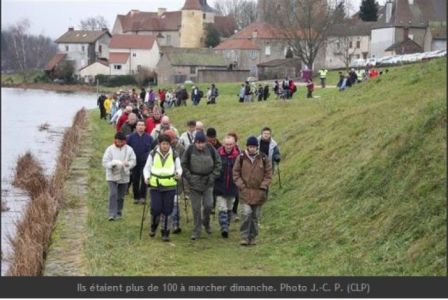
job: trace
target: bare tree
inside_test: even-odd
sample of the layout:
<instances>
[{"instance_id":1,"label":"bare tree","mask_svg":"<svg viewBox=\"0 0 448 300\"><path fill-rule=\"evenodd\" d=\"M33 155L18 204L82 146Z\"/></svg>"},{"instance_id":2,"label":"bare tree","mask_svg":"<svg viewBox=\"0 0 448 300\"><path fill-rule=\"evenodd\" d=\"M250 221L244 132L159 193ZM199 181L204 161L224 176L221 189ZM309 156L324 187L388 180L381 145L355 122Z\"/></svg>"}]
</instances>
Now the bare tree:
<instances>
[{"instance_id":1,"label":"bare tree","mask_svg":"<svg viewBox=\"0 0 448 300\"><path fill-rule=\"evenodd\" d=\"M99 15L95 17L89 17L82 20L80 22L79 26L81 30L89 30L96 31L101 30L104 28L108 28L108 23L104 17Z\"/></svg>"},{"instance_id":2,"label":"bare tree","mask_svg":"<svg viewBox=\"0 0 448 300\"><path fill-rule=\"evenodd\" d=\"M235 19L238 29L241 29L256 21L257 17L257 2L249 0L224 0L220 1L216 1L214 9L218 11L218 15L227 16L231 16Z\"/></svg>"},{"instance_id":3,"label":"bare tree","mask_svg":"<svg viewBox=\"0 0 448 300\"><path fill-rule=\"evenodd\" d=\"M295 56L301 59L304 65L311 69L316 58L320 52L324 50L330 28L335 24L338 15L335 9L337 3L336 0L290 0L280 9L273 9L268 12L266 17L269 22L273 23L279 27L281 34L285 39L293 51Z\"/></svg>"},{"instance_id":4,"label":"bare tree","mask_svg":"<svg viewBox=\"0 0 448 300\"><path fill-rule=\"evenodd\" d=\"M10 43L11 41L10 47L12 55L18 67L18 70L22 73L24 82L26 80L26 71L28 70L27 59L27 53L25 47L27 35L28 30L30 26L30 21L27 19L23 19L12 25L9 29L10 33Z\"/></svg>"}]
</instances>

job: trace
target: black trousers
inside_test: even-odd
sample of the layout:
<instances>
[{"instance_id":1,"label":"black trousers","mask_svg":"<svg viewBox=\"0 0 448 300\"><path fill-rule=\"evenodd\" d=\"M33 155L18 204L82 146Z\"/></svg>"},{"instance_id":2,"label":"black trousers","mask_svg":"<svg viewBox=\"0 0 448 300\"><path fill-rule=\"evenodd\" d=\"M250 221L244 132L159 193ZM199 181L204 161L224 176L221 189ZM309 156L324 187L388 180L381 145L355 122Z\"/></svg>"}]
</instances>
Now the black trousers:
<instances>
[{"instance_id":1,"label":"black trousers","mask_svg":"<svg viewBox=\"0 0 448 300\"><path fill-rule=\"evenodd\" d=\"M142 198L146 199L147 189L147 185L144 180L143 173L143 171L144 165L140 166L137 165L132 171L131 179L132 181L133 195L134 199L138 200Z\"/></svg>"},{"instance_id":2,"label":"black trousers","mask_svg":"<svg viewBox=\"0 0 448 300\"><path fill-rule=\"evenodd\" d=\"M106 111L104 107L99 107L100 111L100 119L106 119Z\"/></svg>"}]
</instances>

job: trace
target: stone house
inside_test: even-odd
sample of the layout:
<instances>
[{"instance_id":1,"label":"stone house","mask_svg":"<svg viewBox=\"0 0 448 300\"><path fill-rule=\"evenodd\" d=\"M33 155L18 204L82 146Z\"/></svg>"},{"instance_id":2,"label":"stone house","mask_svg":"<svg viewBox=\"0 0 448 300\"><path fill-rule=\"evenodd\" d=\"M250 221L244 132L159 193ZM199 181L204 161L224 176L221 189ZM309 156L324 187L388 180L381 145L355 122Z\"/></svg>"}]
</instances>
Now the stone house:
<instances>
[{"instance_id":1,"label":"stone house","mask_svg":"<svg viewBox=\"0 0 448 300\"><path fill-rule=\"evenodd\" d=\"M336 24L331 27L327 39L325 51L325 67L328 69L335 69L344 68L349 65L354 59L367 59L370 55L370 36L372 27L377 23L373 22L363 22L362 21L354 23L349 22L341 24Z\"/></svg>"},{"instance_id":2,"label":"stone house","mask_svg":"<svg viewBox=\"0 0 448 300\"><path fill-rule=\"evenodd\" d=\"M133 75L144 69L151 71L154 71L160 58L160 50L157 41L153 36L147 35L114 35L111 40L109 45L110 53L109 57L110 75Z\"/></svg>"},{"instance_id":3,"label":"stone house","mask_svg":"<svg viewBox=\"0 0 448 300\"><path fill-rule=\"evenodd\" d=\"M236 26L234 18L226 16L218 16L215 10L208 5L206 0L186 0L183 7L180 11L168 11L164 8L159 8L157 12L144 12L137 10L132 10L125 15L117 15L113 28L112 34L118 34L150 35L156 38L160 46L169 46L187 48L200 48L204 46L205 36L205 28L206 24L213 24L220 33L222 37L227 37L234 33Z\"/></svg>"},{"instance_id":4,"label":"stone house","mask_svg":"<svg viewBox=\"0 0 448 300\"><path fill-rule=\"evenodd\" d=\"M109 50L108 46L112 35L106 29L99 31L93 31L75 30L71 26L66 33L65 33L55 41L58 46L58 54L56 54L55 59L62 57L62 54L66 54L62 60L72 61L75 68L75 73L78 74L79 70L84 67L95 62L95 61L108 58L109 54Z\"/></svg>"},{"instance_id":5,"label":"stone house","mask_svg":"<svg viewBox=\"0 0 448 300\"><path fill-rule=\"evenodd\" d=\"M202 48L202 49L183 48L165 47L161 47L161 58L157 66L157 76L159 84L176 83L183 83L188 80L195 82L198 80L198 75L200 70L227 70L228 66L222 55L213 49Z\"/></svg>"},{"instance_id":6,"label":"stone house","mask_svg":"<svg viewBox=\"0 0 448 300\"><path fill-rule=\"evenodd\" d=\"M431 29L437 28L441 28L442 32L446 32L446 0L388 0L385 5L383 14L379 15L377 23L371 31L371 56L378 58L386 55L386 49L408 39L412 40L421 47L423 51L427 51L436 50L436 45L440 46L441 43L433 40ZM437 29L434 31L437 36Z\"/></svg>"},{"instance_id":7,"label":"stone house","mask_svg":"<svg viewBox=\"0 0 448 300\"><path fill-rule=\"evenodd\" d=\"M95 81L95 76L98 75L110 75L110 71L109 64L107 61L99 60L89 65L84 67L79 70L79 76L87 83L94 83Z\"/></svg>"}]
</instances>

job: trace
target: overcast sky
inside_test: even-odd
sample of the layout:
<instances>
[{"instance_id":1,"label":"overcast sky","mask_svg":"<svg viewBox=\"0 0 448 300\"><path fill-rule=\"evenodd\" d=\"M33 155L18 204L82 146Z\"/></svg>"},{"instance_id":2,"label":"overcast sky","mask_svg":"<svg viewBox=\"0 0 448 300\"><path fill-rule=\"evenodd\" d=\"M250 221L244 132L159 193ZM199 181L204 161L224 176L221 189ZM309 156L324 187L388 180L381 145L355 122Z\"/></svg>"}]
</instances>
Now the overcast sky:
<instances>
[{"instance_id":1,"label":"overcast sky","mask_svg":"<svg viewBox=\"0 0 448 300\"><path fill-rule=\"evenodd\" d=\"M2 19L1 26L4 28L26 17L31 23L30 33L35 34L42 34L51 38L56 39L67 31L68 27L73 26L76 28L82 19L99 15L103 16L108 22L111 30L117 14L125 14L132 9L137 9L143 11L156 11L158 7L163 7L169 10L180 10L186 0L44 0L1 0L1 15ZM359 7L361 0L352 0L352 7ZM212 7L216 0L209 0L209 5ZM383 4L386 0L379 0L379 4Z\"/></svg>"}]
</instances>

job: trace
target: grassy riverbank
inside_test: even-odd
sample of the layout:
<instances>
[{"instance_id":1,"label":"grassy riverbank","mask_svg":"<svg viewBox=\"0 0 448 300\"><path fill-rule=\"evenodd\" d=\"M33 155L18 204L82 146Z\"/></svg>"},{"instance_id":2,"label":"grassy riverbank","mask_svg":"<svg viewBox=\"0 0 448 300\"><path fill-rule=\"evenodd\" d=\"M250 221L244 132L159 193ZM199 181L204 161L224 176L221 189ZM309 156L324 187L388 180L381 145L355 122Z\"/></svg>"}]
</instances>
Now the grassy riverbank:
<instances>
[{"instance_id":1,"label":"grassy riverbank","mask_svg":"<svg viewBox=\"0 0 448 300\"><path fill-rule=\"evenodd\" d=\"M248 134L258 134L262 126L269 125L273 130L274 138L279 142L283 156L281 171L283 188L279 190L278 177L274 178L268 203L263 207L259 245L252 247L239 247L238 224L232 223L229 240L223 240L219 234L217 220L213 219L213 233L195 242L190 241L191 223L186 224L182 205L183 231L180 235L173 235L170 243L161 242L159 235L153 239L148 237L148 226L146 221L143 239L138 240L142 206L133 205L129 194L125 201L124 219L114 222L107 222L107 200L108 192L101 160L105 148L112 143L114 131L106 122L99 120L99 112L95 111L90 114L93 146L88 172L87 209L87 227L84 251L86 273L92 275L370 275L446 275L446 68L445 59L391 69L389 74L350 89L342 93L334 89L316 90L317 99L307 100L301 88L298 97L290 103L282 103L271 100L265 103L237 104L236 97L238 86L219 85L221 95L218 105L180 108L168 112L178 130L183 131L187 119L201 119L208 126L215 126L221 138L229 130L235 130L242 137L241 146Z\"/></svg>"}]
</instances>

